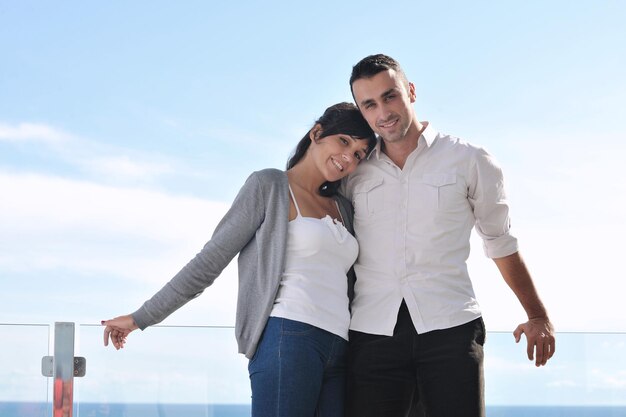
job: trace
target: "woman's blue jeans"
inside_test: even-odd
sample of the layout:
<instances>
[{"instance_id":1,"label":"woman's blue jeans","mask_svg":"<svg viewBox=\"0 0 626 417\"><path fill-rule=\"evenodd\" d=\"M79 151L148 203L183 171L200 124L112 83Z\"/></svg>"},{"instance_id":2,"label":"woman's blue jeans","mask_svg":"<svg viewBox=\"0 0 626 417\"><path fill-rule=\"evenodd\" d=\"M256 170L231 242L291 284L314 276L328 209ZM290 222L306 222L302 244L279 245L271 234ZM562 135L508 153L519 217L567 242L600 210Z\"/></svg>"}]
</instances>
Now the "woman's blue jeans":
<instances>
[{"instance_id":1,"label":"woman's blue jeans","mask_svg":"<svg viewBox=\"0 0 626 417\"><path fill-rule=\"evenodd\" d=\"M347 340L309 324L282 318L270 317L256 351L248 366L252 392L252 417L343 417L347 359Z\"/></svg>"}]
</instances>

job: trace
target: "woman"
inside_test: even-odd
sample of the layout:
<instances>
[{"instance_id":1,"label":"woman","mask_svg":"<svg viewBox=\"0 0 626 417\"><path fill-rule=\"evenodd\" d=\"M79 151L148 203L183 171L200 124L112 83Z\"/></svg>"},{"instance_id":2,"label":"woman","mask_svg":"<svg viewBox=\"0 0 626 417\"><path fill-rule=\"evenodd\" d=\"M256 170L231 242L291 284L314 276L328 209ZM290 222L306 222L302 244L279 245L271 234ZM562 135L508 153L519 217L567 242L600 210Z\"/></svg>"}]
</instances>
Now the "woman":
<instances>
[{"instance_id":1,"label":"woman","mask_svg":"<svg viewBox=\"0 0 626 417\"><path fill-rule=\"evenodd\" d=\"M238 252L239 287L235 330L239 351L249 358L253 417L283 416L288 417L342 417L348 330L350 317L347 274L357 257L358 244L350 233L352 217L350 203L336 193L340 180L353 171L375 145L375 135L354 104L340 103L328 108L298 144L284 171L267 169L251 174L207 244L179 273L136 312L103 322L105 347L111 341L116 349L124 347L129 332L158 323L209 286Z\"/></svg>"}]
</instances>

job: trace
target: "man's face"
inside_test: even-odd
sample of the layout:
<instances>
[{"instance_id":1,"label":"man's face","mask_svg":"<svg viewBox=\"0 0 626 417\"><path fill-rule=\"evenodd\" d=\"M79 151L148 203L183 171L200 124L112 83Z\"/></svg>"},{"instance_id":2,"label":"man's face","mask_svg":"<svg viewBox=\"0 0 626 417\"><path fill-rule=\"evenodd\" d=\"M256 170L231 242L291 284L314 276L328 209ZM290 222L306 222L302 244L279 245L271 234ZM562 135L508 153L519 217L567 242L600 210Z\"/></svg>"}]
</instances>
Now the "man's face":
<instances>
[{"instance_id":1,"label":"man's face","mask_svg":"<svg viewBox=\"0 0 626 417\"><path fill-rule=\"evenodd\" d=\"M416 127L414 122L415 118L412 105L415 101L415 92L413 83L408 83L395 70L388 70L379 73L370 78L362 78L353 82L352 87L354 97L357 105L373 130L387 142L391 143L400 141L405 138L410 129Z\"/></svg>"}]
</instances>

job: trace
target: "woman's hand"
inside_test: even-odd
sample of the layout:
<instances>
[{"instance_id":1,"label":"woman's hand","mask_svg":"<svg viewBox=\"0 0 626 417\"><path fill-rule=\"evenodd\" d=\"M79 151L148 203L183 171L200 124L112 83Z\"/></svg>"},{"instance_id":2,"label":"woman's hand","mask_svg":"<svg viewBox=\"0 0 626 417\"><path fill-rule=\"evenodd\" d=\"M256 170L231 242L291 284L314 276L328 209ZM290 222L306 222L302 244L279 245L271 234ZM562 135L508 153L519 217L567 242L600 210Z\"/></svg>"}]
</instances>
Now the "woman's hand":
<instances>
[{"instance_id":1,"label":"woman's hand","mask_svg":"<svg viewBox=\"0 0 626 417\"><path fill-rule=\"evenodd\" d=\"M134 330L138 329L138 327L135 323L131 315L123 315L110 320L102 321L101 324L105 326L104 333L104 345L108 347L109 338L116 350L124 347L128 335Z\"/></svg>"}]
</instances>

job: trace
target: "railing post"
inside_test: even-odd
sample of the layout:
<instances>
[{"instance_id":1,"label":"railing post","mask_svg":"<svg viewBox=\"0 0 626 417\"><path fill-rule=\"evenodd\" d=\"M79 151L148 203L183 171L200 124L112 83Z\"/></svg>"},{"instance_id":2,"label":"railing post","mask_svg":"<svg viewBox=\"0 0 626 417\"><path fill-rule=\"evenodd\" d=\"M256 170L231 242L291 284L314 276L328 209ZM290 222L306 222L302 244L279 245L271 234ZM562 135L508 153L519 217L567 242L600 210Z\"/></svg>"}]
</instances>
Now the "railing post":
<instances>
[{"instance_id":1,"label":"railing post","mask_svg":"<svg viewBox=\"0 0 626 417\"><path fill-rule=\"evenodd\" d=\"M42 358L42 373L44 376L53 377L53 417L72 417L73 411L73 380L75 376L81 377L85 375L85 358L78 357L74 358L74 343L75 327L73 322L56 322L54 334L54 357L48 356Z\"/></svg>"}]
</instances>

